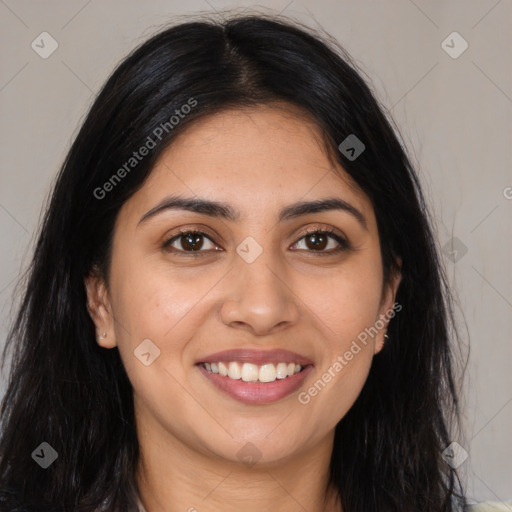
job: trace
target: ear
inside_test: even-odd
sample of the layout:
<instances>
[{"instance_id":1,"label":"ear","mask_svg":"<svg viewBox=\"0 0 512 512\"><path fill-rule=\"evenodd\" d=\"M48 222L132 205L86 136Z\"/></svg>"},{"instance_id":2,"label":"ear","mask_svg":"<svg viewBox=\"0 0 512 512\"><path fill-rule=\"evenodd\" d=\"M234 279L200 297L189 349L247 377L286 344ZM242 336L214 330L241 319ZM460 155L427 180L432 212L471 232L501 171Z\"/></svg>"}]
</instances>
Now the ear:
<instances>
[{"instance_id":1,"label":"ear","mask_svg":"<svg viewBox=\"0 0 512 512\"><path fill-rule=\"evenodd\" d=\"M99 272L95 269L91 274L84 279L87 298L87 309L96 327L96 335L97 343L104 348L114 348L116 345L116 340L114 326L114 319L107 288L105 283Z\"/></svg>"},{"instance_id":2,"label":"ear","mask_svg":"<svg viewBox=\"0 0 512 512\"><path fill-rule=\"evenodd\" d=\"M386 336L388 325L391 319L402 309L401 305L395 302L396 295L402 276L400 269L402 265L401 259L397 261L399 269L395 270L390 277L389 281L383 291L379 316L375 324L379 331L375 339L375 346L374 353L376 354L381 351L386 341Z\"/></svg>"}]
</instances>

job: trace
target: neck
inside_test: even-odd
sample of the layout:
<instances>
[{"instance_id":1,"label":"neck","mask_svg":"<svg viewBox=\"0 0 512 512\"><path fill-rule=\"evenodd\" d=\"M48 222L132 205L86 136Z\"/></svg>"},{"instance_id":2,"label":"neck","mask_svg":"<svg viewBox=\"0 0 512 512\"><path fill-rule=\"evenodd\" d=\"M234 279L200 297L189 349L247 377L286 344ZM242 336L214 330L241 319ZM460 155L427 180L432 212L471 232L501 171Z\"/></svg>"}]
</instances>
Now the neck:
<instances>
[{"instance_id":1,"label":"neck","mask_svg":"<svg viewBox=\"0 0 512 512\"><path fill-rule=\"evenodd\" d=\"M237 461L226 460L214 454L201 452L156 424L138 424L140 456L136 477L142 503L147 512L193 512L207 509L212 512L237 512L241 509L247 512L259 512L266 509L282 512L305 510L309 512L341 512L341 508L334 488L328 486L330 461L334 432L315 446L283 461L255 464L251 468Z\"/></svg>"}]
</instances>

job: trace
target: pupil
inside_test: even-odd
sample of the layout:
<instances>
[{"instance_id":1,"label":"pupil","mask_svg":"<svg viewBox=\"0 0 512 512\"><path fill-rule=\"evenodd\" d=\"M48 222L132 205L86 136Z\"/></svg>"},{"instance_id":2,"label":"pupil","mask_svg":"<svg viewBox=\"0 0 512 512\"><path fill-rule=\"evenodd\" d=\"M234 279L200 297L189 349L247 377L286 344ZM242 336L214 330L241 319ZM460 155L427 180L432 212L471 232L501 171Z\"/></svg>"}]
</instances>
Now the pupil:
<instances>
[{"instance_id":1,"label":"pupil","mask_svg":"<svg viewBox=\"0 0 512 512\"><path fill-rule=\"evenodd\" d=\"M311 248L318 249L318 248L322 249L325 248L325 243L327 238L325 235L321 234L313 234L308 236L307 241L307 245ZM310 245L309 241L313 241Z\"/></svg>"},{"instance_id":2,"label":"pupil","mask_svg":"<svg viewBox=\"0 0 512 512\"><path fill-rule=\"evenodd\" d=\"M199 244L201 236L200 234L194 234L190 233L190 234L185 235L185 241L184 248L189 249L193 251L198 250L201 248L202 244L199 245L199 247L196 247L196 244Z\"/></svg>"}]
</instances>

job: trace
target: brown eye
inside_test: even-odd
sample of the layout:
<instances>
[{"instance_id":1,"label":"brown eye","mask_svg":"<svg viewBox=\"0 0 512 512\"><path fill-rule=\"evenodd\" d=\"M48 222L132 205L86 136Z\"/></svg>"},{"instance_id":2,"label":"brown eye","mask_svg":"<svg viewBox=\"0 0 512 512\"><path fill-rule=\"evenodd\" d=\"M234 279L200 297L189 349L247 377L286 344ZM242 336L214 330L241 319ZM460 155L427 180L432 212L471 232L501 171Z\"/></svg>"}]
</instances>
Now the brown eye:
<instances>
[{"instance_id":1,"label":"brown eye","mask_svg":"<svg viewBox=\"0 0 512 512\"><path fill-rule=\"evenodd\" d=\"M190 233L186 234L180 235L179 240L181 240L181 245L184 250L191 250L193 251L200 250L203 245L202 235L195 233Z\"/></svg>"},{"instance_id":2,"label":"brown eye","mask_svg":"<svg viewBox=\"0 0 512 512\"><path fill-rule=\"evenodd\" d=\"M305 250L322 254L332 254L349 248L349 243L344 239L331 231L321 230L316 230L308 233L296 242L295 246L298 246L303 239L305 242ZM332 243L329 241L335 241Z\"/></svg>"},{"instance_id":3,"label":"brown eye","mask_svg":"<svg viewBox=\"0 0 512 512\"><path fill-rule=\"evenodd\" d=\"M292 248L303 250L321 255L330 255L350 248L350 243L340 236L329 230L317 230L308 232L297 241ZM207 234L201 231L192 231L183 231L164 242L162 249L172 253L180 253L183 255L198 255L213 250L221 250L211 239ZM296 247L304 240L305 248Z\"/></svg>"},{"instance_id":4,"label":"brown eye","mask_svg":"<svg viewBox=\"0 0 512 512\"><path fill-rule=\"evenodd\" d=\"M163 248L172 252L204 252L208 250L215 249L216 245L212 241L206 234L200 231L184 231L165 242ZM208 248L208 242L212 246Z\"/></svg>"},{"instance_id":5,"label":"brown eye","mask_svg":"<svg viewBox=\"0 0 512 512\"><path fill-rule=\"evenodd\" d=\"M325 249L328 244L329 237L324 234L320 233L315 233L305 237L306 243L309 249L316 250L321 250Z\"/></svg>"}]
</instances>

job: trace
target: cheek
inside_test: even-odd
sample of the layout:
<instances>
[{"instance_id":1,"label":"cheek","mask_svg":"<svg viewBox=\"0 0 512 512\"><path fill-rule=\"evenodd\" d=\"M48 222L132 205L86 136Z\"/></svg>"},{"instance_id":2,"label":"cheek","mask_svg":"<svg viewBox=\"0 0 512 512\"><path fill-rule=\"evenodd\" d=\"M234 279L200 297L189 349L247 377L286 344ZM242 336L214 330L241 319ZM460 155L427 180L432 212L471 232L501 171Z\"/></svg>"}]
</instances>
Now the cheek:
<instances>
[{"instance_id":1,"label":"cheek","mask_svg":"<svg viewBox=\"0 0 512 512\"><path fill-rule=\"evenodd\" d=\"M209 304L208 295L212 293L220 276L212 271L203 275L193 274L187 269L170 271L168 266L159 262L153 263L148 261L137 264L127 256L117 262L116 273L112 275L112 294L115 317L116 337L120 353L127 371L134 380L140 377L151 379L157 372L147 372L134 355L144 340L150 340L161 353L149 367L159 373L168 370L174 374L178 373L183 376L185 361L186 347L205 321L205 305Z\"/></svg>"},{"instance_id":2,"label":"cheek","mask_svg":"<svg viewBox=\"0 0 512 512\"><path fill-rule=\"evenodd\" d=\"M187 393L183 393L183 385L186 381L186 370L184 360L185 349L197 330L201 320L198 315L203 314L201 299L216 282L210 278L205 280L189 280L181 278L175 274L171 275L154 265L139 266L136 272L130 272L127 265L118 266L119 272L114 290L116 318L116 334L119 352L136 397L144 407L151 409L151 414L165 423L169 410L184 411L194 405ZM151 361L149 365L144 364L144 354L150 352L145 362ZM162 403L169 404L162 409Z\"/></svg>"},{"instance_id":3,"label":"cheek","mask_svg":"<svg viewBox=\"0 0 512 512\"><path fill-rule=\"evenodd\" d=\"M159 340L165 339L170 331L184 318L215 283L212 274L201 277L194 276L185 270L172 272L163 264L158 262L142 261L138 265L135 258L127 257L118 263L116 274L111 277L114 287L115 303L118 320L123 321L134 340L141 338L153 336Z\"/></svg>"},{"instance_id":4,"label":"cheek","mask_svg":"<svg viewBox=\"0 0 512 512\"><path fill-rule=\"evenodd\" d=\"M354 259L352 263L333 271L327 276L314 282L306 283L300 296L308 296L307 305L321 324L328 346L328 352L337 351L344 351L357 336L367 328L372 327L378 318L381 301L382 287L382 273L379 258L369 257L358 260ZM306 295L306 289L311 291Z\"/></svg>"},{"instance_id":5,"label":"cheek","mask_svg":"<svg viewBox=\"0 0 512 512\"><path fill-rule=\"evenodd\" d=\"M311 420L314 424L320 418L333 427L346 414L357 398L367 378L374 354L374 339L369 333L379 316L382 287L382 276L378 252L370 257L356 261L329 275L329 279L318 279L307 303L308 308L313 312L317 322L316 329L319 334L321 346L320 364L316 370L314 380L298 400L306 407L311 407ZM311 427L320 428L320 424Z\"/></svg>"}]
</instances>

